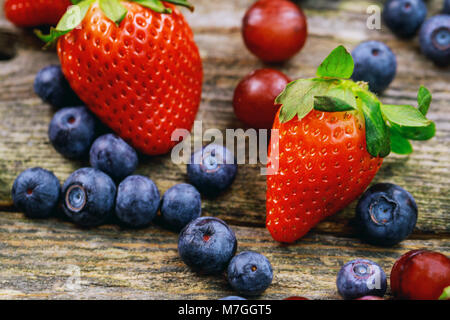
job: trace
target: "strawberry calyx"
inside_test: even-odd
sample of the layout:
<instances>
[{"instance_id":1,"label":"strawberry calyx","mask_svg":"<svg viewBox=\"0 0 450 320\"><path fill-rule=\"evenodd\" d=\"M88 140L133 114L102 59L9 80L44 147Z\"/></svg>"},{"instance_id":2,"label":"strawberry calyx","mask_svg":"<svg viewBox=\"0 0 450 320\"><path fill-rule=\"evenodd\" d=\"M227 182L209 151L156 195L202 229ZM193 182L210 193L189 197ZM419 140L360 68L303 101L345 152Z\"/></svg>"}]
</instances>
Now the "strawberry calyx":
<instances>
[{"instance_id":1,"label":"strawberry calyx","mask_svg":"<svg viewBox=\"0 0 450 320\"><path fill-rule=\"evenodd\" d=\"M359 112L365 116L367 151L374 157L386 157L391 151L400 154L410 154L413 150L409 140L429 140L435 135L435 123L425 117L428 111L432 98L430 92L423 85L419 90L417 99L418 108L408 105L394 105L382 104L376 95L369 91L367 83L361 82L355 82L349 79L353 75L354 63L351 54L342 46L335 48L318 68L316 78L296 80L288 84L281 94L276 98L275 103L282 105L279 116L280 123L290 122L296 115L300 120L314 109L325 112Z\"/></svg>"},{"instance_id":2,"label":"strawberry calyx","mask_svg":"<svg viewBox=\"0 0 450 320\"><path fill-rule=\"evenodd\" d=\"M126 8L122 5L120 0L71 0L73 5L68 8L66 12L60 20L56 27L50 29L49 34L44 34L39 30L34 31L37 36L49 46L53 43L60 37L68 33L80 25L90 7L94 2L98 2L101 9L107 17L118 25L125 17L127 13ZM135 2L142 6L162 14L169 14L172 12L171 8L166 7L161 0L126 0L130 2ZM163 0L166 2L185 7L193 11L194 7L186 0Z\"/></svg>"}]
</instances>

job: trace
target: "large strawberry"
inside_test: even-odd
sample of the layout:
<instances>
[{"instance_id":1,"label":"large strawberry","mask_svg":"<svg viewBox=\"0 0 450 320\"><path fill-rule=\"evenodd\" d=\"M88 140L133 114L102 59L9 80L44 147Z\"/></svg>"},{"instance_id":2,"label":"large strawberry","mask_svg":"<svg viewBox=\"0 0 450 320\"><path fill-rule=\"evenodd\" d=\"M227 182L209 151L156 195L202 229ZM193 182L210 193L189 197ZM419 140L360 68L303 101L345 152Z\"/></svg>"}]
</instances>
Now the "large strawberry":
<instances>
[{"instance_id":1,"label":"large strawberry","mask_svg":"<svg viewBox=\"0 0 450 320\"><path fill-rule=\"evenodd\" d=\"M319 68L315 79L301 79L290 83L275 101L282 106L277 114L273 127L279 134L272 133L268 167L274 174L267 177L267 227L275 240L289 243L301 238L320 221L344 208L364 191L377 173L385 157L392 151L402 154L413 152L409 139L423 140L430 139L435 133L435 124L425 118L431 99L429 91L422 86L418 95L419 109L409 106L382 105L376 96L367 90L367 84L347 80L352 74L354 66L352 56L341 46L334 50Z\"/></svg>"},{"instance_id":2,"label":"large strawberry","mask_svg":"<svg viewBox=\"0 0 450 320\"><path fill-rule=\"evenodd\" d=\"M4 4L5 17L18 27L30 27L42 25L56 25L67 9L71 4L71 0L6 0Z\"/></svg>"},{"instance_id":3,"label":"large strawberry","mask_svg":"<svg viewBox=\"0 0 450 320\"><path fill-rule=\"evenodd\" d=\"M38 35L45 40L51 42L58 38L58 53L64 74L76 93L99 118L118 134L143 153L150 155L166 154L177 142L170 139L174 129L191 129L200 103L202 80L202 65L198 49L194 41L192 32L182 14L171 3L163 3L158 0L137 0L131 1L105 0L84 0L71 7L56 27L48 36ZM190 7L186 0L171 0L170 2Z\"/></svg>"}]
</instances>

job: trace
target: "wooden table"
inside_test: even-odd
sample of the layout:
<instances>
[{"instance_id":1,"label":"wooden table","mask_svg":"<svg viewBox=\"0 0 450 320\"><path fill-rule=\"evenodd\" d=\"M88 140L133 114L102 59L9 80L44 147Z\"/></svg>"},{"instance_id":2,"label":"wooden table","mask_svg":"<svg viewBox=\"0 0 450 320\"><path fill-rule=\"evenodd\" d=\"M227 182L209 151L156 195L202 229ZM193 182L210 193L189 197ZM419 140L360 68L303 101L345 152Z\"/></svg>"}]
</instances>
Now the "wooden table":
<instances>
[{"instance_id":1,"label":"wooden table","mask_svg":"<svg viewBox=\"0 0 450 320\"><path fill-rule=\"evenodd\" d=\"M15 177L26 168L40 166L52 170L63 181L71 172L88 163L68 161L55 152L47 139L47 127L54 111L34 94L32 86L35 75L40 68L58 61L55 53L42 51L40 42L28 31L16 29L2 17L0 23L0 156L0 298L17 299L61 299L65 298L128 299L213 299L232 294L224 278L199 276L189 270L179 258L177 252L177 235L156 226L137 231L127 230L111 225L85 231L62 219L30 220L15 212L11 204L10 188ZM279 299L292 295L301 295L316 299L337 299L335 277L340 267L347 261L357 257L369 258L381 264L389 275L394 260L410 249L427 248L450 254L450 178L450 69L438 69L420 54L417 40L399 42L385 27L381 30L367 30L366 23L368 5L382 2L310 0L301 2L309 21L309 38L303 51L286 64L276 66L293 78L313 76L316 68L326 55L340 43L351 49L361 41L371 39L381 40L391 46L398 58L398 75L382 98L387 103L415 105L416 91L422 83L433 92L433 101L429 117L437 123L437 135L433 140L414 144L415 152L409 157L391 155L385 162L374 182L392 182L404 187L414 195L419 207L419 219L414 234L407 240L392 248L380 248L365 244L355 237L352 222L355 204L320 224L304 238L293 245L283 246L273 241L264 227L265 215L265 178L258 174L259 166L241 166L236 181L230 190L215 200L203 200L203 213L221 218L231 224L237 235L240 251L251 249L265 254L273 264L275 276L273 283L261 299ZM241 39L240 28L242 16L253 0L194 0L196 12L186 15L194 31L204 62L204 86L202 103L197 118L203 120L205 128L241 128L233 113L231 103L234 87L245 74L264 66L246 50ZM174 184L186 181L186 167L172 164L168 156L142 159L138 172L153 178L162 193ZM442 1L429 1L432 13L439 10ZM72 281L79 272L81 282Z\"/></svg>"}]
</instances>

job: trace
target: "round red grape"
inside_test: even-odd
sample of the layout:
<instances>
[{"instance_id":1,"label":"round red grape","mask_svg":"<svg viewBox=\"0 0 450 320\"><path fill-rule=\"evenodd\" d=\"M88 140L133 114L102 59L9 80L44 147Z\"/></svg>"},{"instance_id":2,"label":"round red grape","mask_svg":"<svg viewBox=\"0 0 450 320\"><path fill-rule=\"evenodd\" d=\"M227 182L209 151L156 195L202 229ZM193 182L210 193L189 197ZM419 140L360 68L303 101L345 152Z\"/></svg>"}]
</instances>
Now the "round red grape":
<instances>
[{"instance_id":1,"label":"round red grape","mask_svg":"<svg viewBox=\"0 0 450 320\"><path fill-rule=\"evenodd\" d=\"M236 88L234 94L233 105L235 113L238 119L248 126L254 128L271 128L277 111L280 106L274 105L274 100L282 91L290 81L288 77L279 71L271 69L261 69L253 72L243 78Z\"/></svg>"},{"instance_id":2,"label":"round red grape","mask_svg":"<svg viewBox=\"0 0 450 320\"><path fill-rule=\"evenodd\" d=\"M281 62L287 60L301 50L307 38L307 24L305 15L299 7L290 1L284 0L260 0L250 7L246 13L243 20L243 35L244 41L248 49L255 55L265 62Z\"/></svg>"}]
</instances>

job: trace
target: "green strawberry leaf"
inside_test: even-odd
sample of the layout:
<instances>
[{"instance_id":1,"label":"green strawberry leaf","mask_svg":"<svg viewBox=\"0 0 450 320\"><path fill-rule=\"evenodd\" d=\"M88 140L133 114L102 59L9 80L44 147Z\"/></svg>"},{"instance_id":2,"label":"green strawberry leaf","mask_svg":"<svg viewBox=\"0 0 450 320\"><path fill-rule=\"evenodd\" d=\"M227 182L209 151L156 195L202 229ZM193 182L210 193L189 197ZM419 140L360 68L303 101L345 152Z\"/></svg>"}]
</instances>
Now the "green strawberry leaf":
<instances>
[{"instance_id":1,"label":"green strawberry leaf","mask_svg":"<svg viewBox=\"0 0 450 320\"><path fill-rule=\"evenodd\" d=\"M168 2L177 5L182 6L187 8L191 11L194 11L194 6L187 1L185 0L165 0L165 2Z\"/></svg>"},{"instance_id":2,"label":"green strawberry leaf","mask_svg":"<svg viewBox=\"0 0 450 320\"><path fill-rule=\"evenodd\" d=\"M450 286L446 287L443 291L443 292L439 298L439 300L450 300Z\"/></svg>"},{"instance_id":3,"label":"green strawberry leaf","mask_svg":"<svg viewBox=\"0 0 450 320\"><path fill-rule=\"evenodd\" d=\"M127 11L122 5L119 0L99 0L99 5L101 9L107 17L115 23L118 24L124 19L127 13Z\"/></svg>"},{"instance_id":4,"label":"green strawberry leaf","mask_svg":"<svg viewBox=\"0 0 450 320\"><path fill-rule=\"evenodd\" d=\"M391 132L401 136L405 139L414 140L428 140L435 136L436 128L435 123L425 118L432 100L431 93L425 87L421 86L418 93L417 99L419 108L417 109L410 106L382 106L383 113L390 122L391 128Z\"/></svg>"},{"instance_id":5,"label":"green strawberry leaf","mask_svg":"<svg viewBox=\"0 0 450 320\"><path fill-rule=\"evenodd\" d=\"M318 106L314 105L315 109L322 111L336 112L337 111L348 111L353 109L357 109L356 99L352 89L349 85L348 81L342 81L336 85L330 86L330 89L326 92L326 96L322 96L316 97L315 104L317 101ZM321 103L323 105L321 108Z\"/></svg>"},{"instance_id":6,"label":"green strawberry leaf","mask_svg":"<svg viewBox=\"0 0 450 320\"><path fill-rule=\"evenodd\" d=\"M75 5L81 2L82 1L84 0L71 0L71 3Z\"/></svg>"},{"instance_id":7,"label":"green strawberry leaf","mask_svg":"<svg viewBox=\"0 0 450 320\"><path fill-rule=\"evenodd\" d=\"M391 124L391 128L393 128L403 137L410 140L418 140L422 141L424 140L428 140L435 136L436 131L436 127L434 122L431 122L428 126L424 127L404 127L393 124Z\"/></svg>"},{"instance_id":8,"label":"green strawberry leaf","mask_svg":"<svg viewBox=\"0 0 450 320\"><path fill-rule=\"evenodd\" d=\"M85 17L87 12L91 5L95 0L82 0L84 1L79 1L79 3L69 7L55 28L51 28L49 34L45 35L39 30L34 31L37 36L42 40L47 43L46 47L50 45L54 42L61 36L71 31L79 25Z\"/></svg>"},{"instance_id":9,"label":"green strawberry leaf","mask_svg":"<svg viewBox=\"0 0 450 320\"><path fill-rule=\"evenodd\" d=\"M314 109L319 111L330 112L337 112L355 110L355 106L352 106L342 99L330 96L316 96L314 102Z\"/></svg>"},{"instance_id":10,"label":"green strawberry leaf","mask_svg":"<svg viewBox=\"0 0 450 320\"><path fill-rule=\"evenodd\" d=\"M354 62L352 57L348 51L341 45L332 51L330 55L325 59L319 67L317 71L317 77L324 78L339 78L348 79L352 76L354 68Z\"/></svg>"},{"instance_id":11,"label":"green strawberry leaf","mask_svg":"<svg viewBox=\"0 0 450 320\"><path fill-rule=\"evenodd\" d=\"M170 13L173 11L169 8L165 7L161 1L159 0L134 0L134 2L136 2L142 6L149 8L154 11L156 12L163 13Z\"/></svg>"},{"instance_id":12,"label":"green strawberry leaf","mask_svg":"<svg viewBox=\"0 0 450 320\"><path fill-rule=\"evenodd\" d=\"M380 103L372 93L360 90L358 92L358 96L361 100L361 106L365 119L367 151L374 157L386 157L390 152L390 138L389 131L383 118L381 112Z\"/></svg>"},{"instance_id":13,"label":"green strawberry leaf","mask_svg":"<svg viewBox=\"0 0 450 320\"><path fill-rule=\"evenodd\" d=\"M421 86L418 92L417 100L418 102L418 108L420 112L421 112L424 117L427 113L432 100L432 98L431 94L428 89L423 86Z\"/></svg>"},{"instance_id":14,"label":"green strawberry leaf","mask_svg":"<svg viewBox=\"0 0 450 320\"><path fill-rule=\"evenodd\" d=\"M301 107L300 101L306 94L315 84L314 80L308 79L302 79L291 82L285 88L275 100L275 104L280 104L282 105L279 118L282 123L289 121L297 114L297 110ZM303 106L304 110L300 112L303 114L307 113L311 110L308 106Z\"/></svg>"},{"instance_id":15,"label":"green strawberry leaf","mask_svg":"<svg viewBox=\"0 0 450 320\"><path fill-rule=\"evenodd\" d=\"M63 31L59 31L54 28L54 27L50 27L49 34L43 34L41 30L37 29L34 30L35 35L41 40L47 44L43 48L47 48L51 46L58 38L71 31L72 30Z\"/></svg>"},{"instance_id":16,"label":"green strawberry leaf","mask_svg":"<svg viewBox=\"0 0 450 320\"><path fill-rule=\"evenodd\" d=\"M417 109L409 105L381 105L381 110L383 114L390 122L401 126L416 127L425 127L429 125L431 121L425 118L423 114Z\"/></svg>"},{"instance_id":17,"label":"green strawberry leaf","mask_svg":"<svg viewBox=\"0 0 450 320\"><path fill-rule=\"evenodd\" d=\"M308 114L314 107L314 97L325 95L329 88L336 83L336 80L314 79L301 79L289 83L280 95L275 99L275 103L282 105L279 118L282 123L289 121L296 115L300 120Z\"/></svg>"},{"instance_id":18,"label":"green strawberry leaf","mask_svg":"<svg viewBox=\"0 0 450 320\"><path fill-rule=\"evenodd\" d=\"M411 143L401 135L394 129L390 127L390 138L391 148L392 152L403 155L412 154L413 150Z\"/></svg>"}]
</instances>

